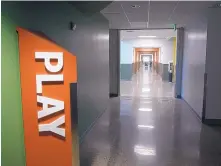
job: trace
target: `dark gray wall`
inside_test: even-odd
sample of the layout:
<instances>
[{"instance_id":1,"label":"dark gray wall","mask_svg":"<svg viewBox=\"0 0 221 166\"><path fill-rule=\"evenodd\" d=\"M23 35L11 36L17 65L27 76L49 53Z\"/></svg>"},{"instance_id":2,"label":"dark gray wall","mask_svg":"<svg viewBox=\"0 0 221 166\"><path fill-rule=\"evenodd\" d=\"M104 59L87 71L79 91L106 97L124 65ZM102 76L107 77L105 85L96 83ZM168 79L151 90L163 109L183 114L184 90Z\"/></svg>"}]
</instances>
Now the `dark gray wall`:
<instances>
[{"instance_id":1,"label":"dark gray wall","mask_svg":"<svg viewBox=\"0 0 221 166\"><path fill-rule=\"evenodd\" d=\"M206 94L206 102L205 119L217 119L221 120L221 101L220 97L221 93L221 63L221 8L210 8L209 11L208 27L207 44L206 66L207 79Z\"/></svg>"},{"instance_id":2,"label":"dark gray wall","mask_svg":"<svg viewBox=\"0 0 221 166\"><path fill-rule=\"evenodd\" d=\"M169 81L169 75L168 68L168 64L165 64L159 63L159 73L163 81Z\"/></svg>"},{"instance_id":3,"label":"dark gray wall","mask_svg":"<svg viewBox=\"0 0 221 166\"><path fill-rule=\"evenodd\" d=\"M110 29L109 32L110 37L109 40L110 45L108 46L110 47L109 52L109 90L110 95L119 95L120 91L119 93L120 74L120 35L119 30L114 29Z\"/></svg>"},{"instance_id":4,"label":"dark gray wall","mask_svg":"<svg viewBox=\"0 0 221 166\"><path fill-rule=\"evenodd\" d=\"M168 64L156 63L155 62L156 68L155 69L158 75L159 74L161 76L162 80L168 82L169 80L169 79Z\"/></svg>"},{"instance_id":5,"label":"dark gray wall","mask_svg":"<svg viewBox=\"0 0 221 166\"><path fill-rule=\"evenodd\" d=\"M175 97L180 98L181 98L182 90L182 82L183 82L182 78L183 62L183 55L184 51L183 53L184 45L184 28L178 28L177 31L176 53L176 71L175 75L176 73L175 79L176 77L175 90Z\"/></svg>"},{"instance_id":6,"label":"dark gray wall","mask_svg":"<svg viewBox=\"0 0 221 166\"><path fill-rule=\"evenodd\" d=\"M85 132L95 120L106 108L108 103L109 85L109 27L108 21L99 13L86 17L81 13L77 11L74 7L66 2L2 2L2 13L4 13L15 22L19 26L37 31L41 31L58 44L77 56L78 80L78 123L79 135L83 136ZM74 31L69 30L69 24L71 20L77 24L77 29Z\"/></svg>"}]
</instances>

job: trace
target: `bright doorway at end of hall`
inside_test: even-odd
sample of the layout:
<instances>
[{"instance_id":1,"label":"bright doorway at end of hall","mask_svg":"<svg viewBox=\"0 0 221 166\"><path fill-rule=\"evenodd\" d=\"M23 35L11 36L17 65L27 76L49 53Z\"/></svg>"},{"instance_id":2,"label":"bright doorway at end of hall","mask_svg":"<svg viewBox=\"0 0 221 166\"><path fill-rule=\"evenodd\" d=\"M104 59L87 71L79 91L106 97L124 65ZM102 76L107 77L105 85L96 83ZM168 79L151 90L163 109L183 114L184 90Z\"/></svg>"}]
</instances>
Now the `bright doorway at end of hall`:
<instances>
[{"instance_id":1,"label":"bright doorway at end of hall","mask_svg":"<svg viewBox=\"0 0 221 166\"><path fill-rule=\"evenodd\" d=\"M153 60L153 54L142 54L141 57L142 67L146 69L151 69L152 68Z\"/></svg>"},{"instance_id":2,"label":"bright doorway at end of hall","mask_svg":"<svg viewBox=\"0 0 221 166\"><path fill-rule=\"evenodd\" d=\"M131 31L123 30L120 31L120 88L120 95L123 96L127 95L132 97L138 91L137 87L139 88L142 84L143 79L145 70L140 70L145 68L149 71L150 75L146 74L145 78L149 77L153 77L153 75L157 75L157 79L161 80L164 85L164 82L166 86L169 87L175 82L176 56L176 31L169 29L165 30L135 30Z\"/></svg>"}]
</instances>

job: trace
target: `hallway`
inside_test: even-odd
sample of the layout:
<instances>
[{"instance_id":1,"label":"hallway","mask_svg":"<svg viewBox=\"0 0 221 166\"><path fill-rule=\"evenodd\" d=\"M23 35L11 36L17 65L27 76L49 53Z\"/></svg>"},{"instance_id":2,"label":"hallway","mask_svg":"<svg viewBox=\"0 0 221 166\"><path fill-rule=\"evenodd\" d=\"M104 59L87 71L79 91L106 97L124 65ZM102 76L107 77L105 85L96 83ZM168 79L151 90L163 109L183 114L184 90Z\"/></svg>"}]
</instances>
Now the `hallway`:
<instances>
[{"instance_id":1,"label":"hallway","mask_svg":"<svg viewBox=\"0 0 221 166\"><path fill-rule=\"evenodd\" d=\"M174 95L174 83L166 82L162 81L161 77L154 71L153 72L151 68L147 68L141 67L138 73L133 75L131 81L127 81L121 80L120 82L120 86L121 96L142 97L173 97Z\"/></svg>"},{"instance_id":2,"label":"hallway","mask_svg":"<svg viewBox=\"0 0 221 166\"><path fill-rule=\"evenodd\" d=\"M150 1L79 1L43 2L31 1L24 2L16 1L1 1L1 58L2 62L1 101L1 166L132 166L221 166L221 76L213 73L221 73L221 35L220 30L221 2L215 1ZM140 69L141 64L148 66L153 66L154 70L148 70Z\"/></svg>"},{"instance_id":3,"label":"hallway","mask_svg":"<svg viewBox=\"0 0 221 166\"><path fill-rule=\"evenodd\" d=\"M160 76L151 71L142 70L133 77L133 82L122 82L121 85L125 86L121 91L122 96L119 98L114 98L110 99L110 105L92 129L86 136L84 141L81 145L80 150L80 158L81 166L168 166L217 166L221 165L221 135L220 128L213 128L202 124L196 117L189 106L184 101L173 98L173 84L161 81ZM126 90L131 88L131 91Z\"/></svg>"}]
</instances>

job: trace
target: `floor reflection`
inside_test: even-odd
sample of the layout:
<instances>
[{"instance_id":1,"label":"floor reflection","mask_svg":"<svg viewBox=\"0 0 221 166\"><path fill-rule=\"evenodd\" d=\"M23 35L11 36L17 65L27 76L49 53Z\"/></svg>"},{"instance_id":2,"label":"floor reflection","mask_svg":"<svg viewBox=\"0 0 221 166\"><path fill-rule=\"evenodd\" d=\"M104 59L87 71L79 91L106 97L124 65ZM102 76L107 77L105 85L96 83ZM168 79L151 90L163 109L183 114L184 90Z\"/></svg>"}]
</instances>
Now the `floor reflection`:
<instances>
[{"instance_id":1,"label":"floor reflection","mask_svg":"<svg viewBox=\"0 0 221 166\"><path fill-rule=\"evenodd\" d=\"M141 97L173 97L174 95L174 83L171 83L167 81L162 81L161 77L153 70L148 68L141 68L137 74L133 75L131 81L127 81L123 80L120 81L120 90L121 96Z\"/></svg>"},{"instance_id":2,"label":"floor reflection","mask_svg":"<svg viewBox=\"0 0 221 166\"><path fill-rule=\"evenodd\" d=\"M81 166L221 166L221 132L220 128L216 128L203 125L200 122L191 111L188 105L181 100L175 99L171 96L173 89L172 84L163 83L155 73L149 73L145 76L148 76L149 82L140 83L136 84L138 89L133 91L133 95L125 96L111 99L109 108L102 116L86 137L80 148L80 158ZM144 92L145 97L141 97Z\"/></svg>"}]
</instances>

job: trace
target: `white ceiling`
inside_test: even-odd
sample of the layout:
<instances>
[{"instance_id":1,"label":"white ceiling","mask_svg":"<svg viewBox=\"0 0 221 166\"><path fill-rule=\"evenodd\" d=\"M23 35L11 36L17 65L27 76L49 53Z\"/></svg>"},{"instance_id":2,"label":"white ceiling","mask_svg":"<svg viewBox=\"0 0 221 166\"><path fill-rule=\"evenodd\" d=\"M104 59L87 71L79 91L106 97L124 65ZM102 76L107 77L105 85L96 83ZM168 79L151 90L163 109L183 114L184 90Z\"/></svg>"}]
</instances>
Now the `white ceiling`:
<instances>
[{"instance_id":1,"label":"white ceiling","mask_svg":"<svg viewBox=\"0 0 221 166\"><path fill-rule=\"evenodd\" d=\"M172 29L164 29L162 30L131 30L133 31L129 30L121 30L120 34L121 38L121 40L125 40L138 39L140 35L141 36L149 36L151 37L140 38L143 39L166 39L168 40L173 37L176 37L176 31L175 31ZM152 37L152 36L156 36L157 37Z\"/></svg>"},{"instance_id":2,"label":"white ceiling","mask_svg":"<svg viewBox=\"0 0 221 166\"><path fill-rule=\"evenodd\" d=\"M177 27L181 27L191 23L197 18L201 16L206 15L207 8L212 6L216 1L156 1L145 1L114 1L104 9L100 12L109 20L110 28L117 29L134 29L157 28L172 28L172 24L177 24ZM141 8L132 8L132 5L139 5Z\"/></svg>"}]
</instances>

